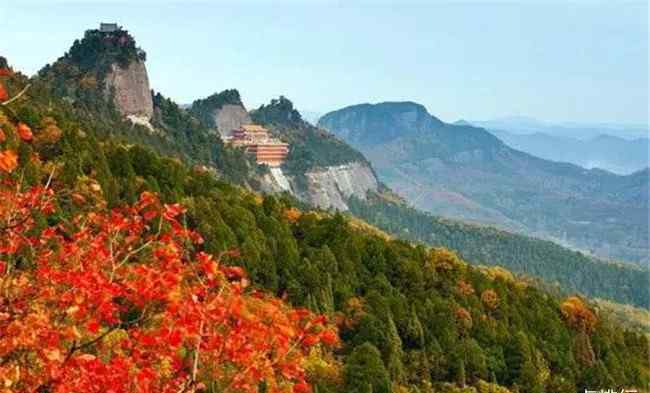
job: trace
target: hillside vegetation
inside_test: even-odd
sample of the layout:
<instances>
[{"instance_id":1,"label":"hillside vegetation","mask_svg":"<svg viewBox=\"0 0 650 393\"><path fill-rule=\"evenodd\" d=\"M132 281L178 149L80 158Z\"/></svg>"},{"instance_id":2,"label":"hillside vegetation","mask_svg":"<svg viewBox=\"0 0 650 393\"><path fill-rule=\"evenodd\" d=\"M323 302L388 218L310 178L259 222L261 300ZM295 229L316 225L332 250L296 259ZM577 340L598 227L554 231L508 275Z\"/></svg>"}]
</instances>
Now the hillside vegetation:
<instances>
[{"instance_id":1,"label":"hillside vegetation","mask_svg":"<svg viewBox=\"0 0 650 393\"><path fill-rule=\"evenodd\" d=\"M549 392L572 393L596 386L645 388L649 384L648 342L645 336L625 330L599 317L587 301L578 297L557 298L516 279L504 269L481 270L469 265L448 249L419 246L366 231L341 215L297 210L291 198L261 196L213 176L209 171L160 154L126 132L115 134L106 131L113 118L92 120L85 108L75 108L38 81L11 105L0 121L4 137L0 143L1 163L9 169L11 180L19 182L23 190L45 185L55 191L57 214L39 221L38 232L51 225L66 225L67 218L84 211L84 200L97 210L90 217L108 213L105 207L137 205L148 192L158 193L162 202L172 206L169 218L201 235L201 242L194 241L193 250L221 256L221 262L239 277L237 265L248 270L252 288L283 297L294 307L306 307L336 320L343 344L333 355L313 350L303 362L307 379L317 392L465 392L516 391L528 393ZM157 106L167 114L161 118L168 130L161 143L180 127L193 121L170 100L160 98ZM87 341L84 345L96 366L109 367L113 355L99 356L103 339ZM3 247L0 259L10 261L12 272L30 272L34 267L31 256L8 257ZM1 79L12 97L29 82L19 75ZM133 339L139 334L125 329L125 334L139 346L152 342ZM266 375L258 385L248 386L251 390L266 391ZM182 265L189 270L203 266L184 258ZM293 392L306 392L310 390L296 379ZM147 375L165 372L163 368L150 368ZM119 324L138 317L122 315ZM46 352L45 358L59 359L55 352ZM164 256L179 246L161 249ZM16 330L0 330L4 338ZM188 210L181 216L177 202ZM3 360L13 358L2 353Z\"/></svg>"},{"instance_id":2,"label":"hillside vegetation","mask_svg":"<svg viewBox=\"0 0 650 393\"><path fill-rule=\"evenodd\" d=\"M352 200L349 204L351 212L372 224L396 236L432 246L441 246L456 250L466 260L477 265L498 265L515 272L543 279L549 284L558 286L561 290L582 293L588 296L604 298L648 308L650 304L650 289L647 284L650 277L649 269L625 264L619 264L602 261L589 257L579 252L566 249L552 242L515 234L489 227L466 224L437 217L410 207L402 203L389 201L381 196L376 196L368 201Z\"/></svg>"}]
</instances>

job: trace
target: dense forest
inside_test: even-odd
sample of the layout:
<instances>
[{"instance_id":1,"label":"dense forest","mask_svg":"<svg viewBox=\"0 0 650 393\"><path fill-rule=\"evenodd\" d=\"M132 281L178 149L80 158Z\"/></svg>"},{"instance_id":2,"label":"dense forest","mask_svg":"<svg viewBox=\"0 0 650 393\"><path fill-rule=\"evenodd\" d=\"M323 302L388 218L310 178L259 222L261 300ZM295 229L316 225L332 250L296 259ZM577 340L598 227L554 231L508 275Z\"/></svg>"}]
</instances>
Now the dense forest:
<instances>
[{"instance_id":1,"label":"dense forest","mask_svg":"<svg viewBox=\"0 0 650 393\"><path fill-rule=\"evenodd\" d=\"M650 304L650 289L647 285L650 273L647 269L626 264L620 264L598 260L587 256L579 252L569 250L549 241L545 241L511 233L490 227L479 226L443 219L407 206L403 203L375 195L370 201L353 200L349 204L352 213L390 233L403 238L433 246L442 246L455 250L466 260L474 264L499 265L512 271L544 279L548 284L556 285L565 290L579 292L592 297L604 298L648 308Z\"/></svg>"},{"instance_id":2,"label":"dense forest","mask_svg":"<svg viewBox=\"0 0 650 393\"><path fill-rule=\"evenodd\" d=\"M171 217L202 237L193 246L197 251L220 256L224 266L242 266L249 274L251 289L283 297L294 307L305 307L336 321L342 342L334 353L312 351L302 363L314 392L526 392L576 392L595 387L647 389L649 381L648 340L644 335L622 329L597 312L586 299L575 296L559 298L519 280L503 268L475 268L447 248L430 248L400 240L391 240L355 226L342 214L298 210L291 197L260 195L232 183L227 177L218 178L207 168L195 165L180 154L173 158L160 153L172 137L190 140L192 118L171 101L158 96L156 105L165 114L160 118L166 126L165 134L147 147L148 136L131 137L123 123L91 116L87 108L77 108L52 92L45 80L32 80L32 87L9 105L2 105L0 152L9 159L0 161L12 170L11 178L25 188L45 186L55 189L58 212L40 223L45 226L60 223L80 210L78 200L89 201L101 211L109 208L137 205L147 193L157 193L163 203L186 207L181 217L176 206ZM24 88L29 80L19 75L1 77L11 97ZM33 269L28 256L6 258L19 271ZM100 352L101 340L89 342L88 349ZM124 314L122 324L138 318ZM217 162L224 151L216 151L212 162ZM257 391L266 391L266 382L260 382ZM92 361L110 362L110 357L99 357ZM307 392L298 382L294 392ZM0 351L3 362L11 356Z\"/></svg>"}]
</instances>

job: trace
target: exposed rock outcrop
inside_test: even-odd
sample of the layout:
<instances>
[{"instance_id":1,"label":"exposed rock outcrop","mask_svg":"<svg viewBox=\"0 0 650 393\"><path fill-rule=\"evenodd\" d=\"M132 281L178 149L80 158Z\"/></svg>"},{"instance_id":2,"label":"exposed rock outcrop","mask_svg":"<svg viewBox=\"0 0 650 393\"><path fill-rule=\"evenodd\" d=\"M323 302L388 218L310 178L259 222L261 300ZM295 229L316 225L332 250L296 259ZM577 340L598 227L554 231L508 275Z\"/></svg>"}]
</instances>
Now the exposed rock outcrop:
<instances>
[{"instance_id":1,"label":"exposed rock outcrop","mask_svg":"<svg viewBox=\"0 0 650 393\"><path fill-rule=\"evenodd\" d=\"M115 63L111 65L110 70L106 76L105 81L106 94L110 95L112 91L115 105L122 115L129 118L133 117L139 120L144 119L148 121L153 116L153 104L149 80L144 62L140 61L132 61L125 69Z\"/></svg>"},{"instance_id":2,"label":"exposed rock outcrop","mask_svg":"<svg viewBox=\"0 0 650 393\"><path fill-rule=\"evenodd\" d=\"M238 128L242 125L252 123L250 116L246 110L242 105L226 104L214 112L214 123L220 135L223 137L230 135L231 131Z\"/></svg>"},{"instance_id":3,"label":"exposed rock outcrop","mask_svg":"<svg viewBox=\"0 0 650 393\"><path fill-rule=\"evenodd\" d=\"M313 170L306 173L307 183L307 189L303 193L305 199L312 204L324 209L334 209L344 211L348 210L346 200L353 196L357 198L365 200L367 196L367 191L377 191L378 187L378 183L376 178L370 167L363 163L354 162L347 164L322 168Z\"/></svg>"},{"instance_id":4,"label":"exposed rock outcrop","mask_svg":"<svg viewBox=\"0 0 650 393\"><path fill-rule=\"evenodd\" d=\"M263 192L273 193L282 192L290 192L298 198L318 208L345 211L349 210L347 203L348 198L353 197L366 200L368 191L374 192L378 191L378 182L372 170L365 162L352 162L346 164L318 168L310 170L305 173L305 181L300 181L294 176L286 175L279 167L271 168L269 173L261 177L261 188Z\"/></svg>"},{"instance_id":5,"label":"exposed rock outcrop","mask_svg":"<svg viewBox=\"0 0 650 393\"><path fill-rule=\"evenodd\" d=\"M244 106L239 93L236 89L228 89L211 95L205 98L195 100L189 108L190 113L196 117L207 128L223 137L229 136L232 130L238 128L242 125L252 123L251 117Z\"/></svg>"},{"instance_id":6,"label":"exposed rock outcrop","mask_svg":"<svg viewBox=\"0 0 650 393\"><path fill-rule=\"evenodd\" d=\"M269 167L269 172L263 175L260 180L260 190L265 193L277 193L288 192L293 194L293 189L290 178L285 175L283 171L280 167Z\"/></svg>"}]
</instances>

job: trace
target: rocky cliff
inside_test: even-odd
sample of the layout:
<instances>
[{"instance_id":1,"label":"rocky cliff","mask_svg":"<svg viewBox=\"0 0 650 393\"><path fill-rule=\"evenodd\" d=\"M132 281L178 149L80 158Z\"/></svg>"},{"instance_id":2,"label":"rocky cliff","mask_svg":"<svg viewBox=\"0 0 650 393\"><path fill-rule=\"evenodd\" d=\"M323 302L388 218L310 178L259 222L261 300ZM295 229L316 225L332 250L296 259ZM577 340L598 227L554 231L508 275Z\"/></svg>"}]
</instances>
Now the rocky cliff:
<instances>
[{"instance_id":1,"label":"rocky cliff","mask_svg":"<svg viewBox=\"0 0 650 393\"><path fill-rule=\"evenodd\" d=\"M262 191L271 193L278 192L289 192L301 200L314 206L324 209L332 209L342 211L349 210L347 202L349 198L354 197L366 201L368 192L378 192L378 182L371 168L365 162L353 162L345 164L311 169L305 173L302 179L295 175L288 175L280 168L271 168L269 173L261 178Z\"/></svg>"},{"instance_id":2,"label":"rocky cliff","mask_svg":"<svg viewBox=\"0 0 650 393\"><path fill-rule=\"evenodd\" d=\"M236 89L231 89L216 93L205 98L196 100L192 104L189 109L192 114L201 121L203 125L212 130L217 132L221 137L228 136L232 130L239 127L243 124L248 124L252 123L251 117L244 106L239 93Z\"/></svg>"},{"instance_id":3,"label":"rocky cliff","mask_svg":"<svg viewBox=\"0 0 650 393\"><path fill-rule=\"evenodd\" d=\"M253 122L267 126L274 136L290 144L290 149L287 160L281 168L272 169L270 175L263 181L269 190L289 191L300 199L314 206L325 209L348 210L347 200L352 196L365 201L368 191L378 191L378 182L370 164L362 154L334 135L305 121L289 99L281 96L251 112Z\"/></svg>"},{"instance_id":4,"label":"rocky cliff","mask_svg":"<svg viewBox=\"0 0 650 393\"><path fill-rule=\"evenodd\" d=\"M111 65L105 79L105 91L107 95L113 94L114 102L117 108L125 117L129 117L133 120L144 120L148 121L153 116L153 105L151 91L148 76L144 62L140 61L132 61L125 68L115 63Z\"/></svg>"},{"instance_id":5,"label":"rocky cliff","mask_svg":"<svg viewBox=\"0 0 650 393\"><path fill-rule=\"evenodd\" d=\"M38 73L39 79L51 82L53 90L75 103L91 101L98 104L98 99L112 99L118 111L124 116L137 123L148 125L154 112L152 94L145 65L146 53L138 47L133 37L125 30L120 28L113 31L87 30L82 40L76 40L68 51L53 64L44 66Z\"/></svg>"},{"instance_id":6,"label":"rocky cliff","mask_svg":"<svg viewBox=\"0 0 650 393\"><path fill-rule=\"evenodd\" d=\"M243 105L235 104L225 104L220 108L215 110L213 115L216 128L219 133L222 137L228 136L232 130L238 128L244 124L251 124L252 120Z\"/></svg>"},{"instance_id":7,"label":"rocky cliff","mask_svg":"<svg viewBox=\"0 0 650 393\"><path fill-rule=\"evenodd\" d=\"M353 197L364 200L366 199L368 191L376 192L378 188L378 183L373 172L367 164L359 162L354 162L346 164L327 167L310 171L306 173L307 183L307 189L300 194L309 202L313 205L325 209L333 209L343 211L348 210L347 199Z\"/></svg>"}]
</instances>

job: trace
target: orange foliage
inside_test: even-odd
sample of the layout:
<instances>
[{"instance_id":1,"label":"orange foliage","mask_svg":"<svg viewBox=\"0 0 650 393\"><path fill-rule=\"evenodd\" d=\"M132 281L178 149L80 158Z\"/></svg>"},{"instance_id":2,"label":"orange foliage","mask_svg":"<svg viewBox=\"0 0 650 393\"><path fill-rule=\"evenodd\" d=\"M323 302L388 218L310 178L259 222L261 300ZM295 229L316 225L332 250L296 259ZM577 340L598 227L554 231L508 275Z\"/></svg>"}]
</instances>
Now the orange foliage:
<instances>
[{"instance_id":1,"label":"orange foliage","mask_svg":"<svg viewBox=\"0 0 650 393\"><path fill-rule=\"evenodd\" d=\"M57 126L56 122L53 118L49 117L45 117L41 122L41 127L39 127L39 132L37 133L35 138L37 143L42 144L53 144L60 140L60 139L63 134L62 130Z\"/></svg>"},{"instance_id":2,"label":"orange foliage","mask_svg":"<svg viewBox=\"0 0 650 393\"><path fill-rule=\"evenodd\" d=\"M17 129L18 134L23 141L31 141L33 137L33 135L30 127L24 123L22 123L22 122L18 124Z\"/></svg>"},{"instance_id":3,"label":"orange foliage","mask_svg":"<svg viewBox=\"0 0 650 393\"><path fill-rule=\"evenodd\" d=\"M154 194L143 193L136 205L109 211L83 213L66 223L44 228L36 224L55 212L55 196L52 190L40 186L24 192L5 181L0 188L0 328L0 379L5 392L196 392L204 387L203 382L217 382L222 392L256 392L260 381L265 381L269 392L310 392L303 365L310 348L318 343L337 344L338 338L323 316L318 317L304 309L292 309L280 300L248 288L242 268L223 266L218 259L197 250L203 239L180 224L184 208L178 204L162 205Z\"/></svg>"},{"instance_id":4,"label":"orange foliage","mask_svg":"<svg viewBox=\"0 0 650 393\"><path fill-rule=\"evenodd\" d=\"M561 304L560 309L563 316L569 325L578 331L591 332L595 326L597 322L596 316L580 298L576 296L572 296L568 298Z\"/></svg>"},{"instance_id":5,"label":"orange foliage","mask_svg":"<svg viewBox=\"0 0 650 393\"><path fill-rule=\"evenodd\" d=\"M468 330L472 328L473 323L471 315L468 310L462 307L458 307L455 312L455 314L456 320L459 326L462 330Z\"/></svg>"},{"instance_id":6,"label":"orange foliage","mask_svg":"<svg viewBox=\"0 0 650 393\"><path fill-rule=\"evenodd\" d=\"M483 291L481 295L481 300L486 307L493 310L497 308L499 304L499 299L497 294L494 290L490 289L486 289L488 290Z\"/></svg>"},{"instance_id":7,"label":"orange foliage","mask_svg":"<svg viewBox=\"0 0 650 393\"><path fill-rule=\"evenodd\" d=\"M337 322L338 325L347 328L352 328L357 325L360 320L366 313L364 309L364 305L362 300L357 297L351 297L346 303L344 309L343 315L341 315Z\"/></svg>"},{"instance_id":8,"label":"orange foliage","mask_svg":"<svg viewBox=\"0 0 650 393\"><path fill-rule=\"evenodd\" d=\"M18 163L18 158L16 152L13 150L7 150L3 151L0 151L0 172L2 171L10 173L17 167Z\"/></svg>"},{"instance_id":9,"label":"orange foliage","mask_svg":"<svg viewBox=\"0 0 650 393\"><path fill-rule=\"evenodd\" d=\"M433 266L437 272L451 271L455 270L462 266L462 263L457 254L448 249L441 247L431 248L429 255L429 264Z\"/></svg>"},{"instance_id":10,"label":"orange foliage","mask_svg":"<svg viewBox=\"0 0 650 393\"><path fill-rule=\"evenodd\" d=\"M293 207L292 208L286 209L284 213L285 213L285 216L289 222L294 223L301 217L302 213L297 209Z\"/></svg>"},{"instance_id":11,"label":"orange foliage","mask_svg":"<svg viewBox=\"0 0 650 393\"><path fill-rule=\"evenodd\" d=\"M475 291L473 287L470 283L465 282L464 280L460 280L457 286L457 292L463 296L469 296L474 295Z\"/></svg>"}]
</instances>

